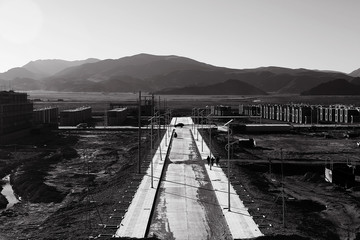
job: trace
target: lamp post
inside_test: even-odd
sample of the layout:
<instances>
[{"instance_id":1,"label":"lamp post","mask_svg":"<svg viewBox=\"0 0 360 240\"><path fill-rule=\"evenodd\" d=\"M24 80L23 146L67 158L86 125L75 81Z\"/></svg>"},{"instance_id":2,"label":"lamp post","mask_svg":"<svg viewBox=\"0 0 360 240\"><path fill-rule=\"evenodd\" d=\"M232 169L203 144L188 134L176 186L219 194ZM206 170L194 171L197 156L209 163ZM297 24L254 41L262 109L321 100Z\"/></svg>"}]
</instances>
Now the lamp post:
<instances>
[{"instance_id":1,"label":"lamp post","mask_svg":"<svg viewBox=\"0 0 360 240\"><path fill-rule=\"evenodd\" d=\"M155 112L155 116L158 122L158 135L159 145L160 157L160 161L162 161L162 153L161 146L160 131L160 111L156 111L158 112Z\"/></svg>"},{"instance_id":2,"label":"lamp post","mask_svg":"<svg viewBox=\"0 0 360 240\"><path fill-rule=\"evenodd\" d=\"M198 121L197 134L197 140L198 142L199 130L198 132L199 126L200 115L201 113L201 117L204 110L201 111L198 111Z\"/></svg>"},{"instance_id":3,"label":"lamp post","mask_svg":"<svg viewBox=\"0 0 360 240\"><path fill-rule=\"evenodd\" d=\"M170 129L171 119L172 121L171 116L171 109L168 109L168 113L167 111L169 119L168 128L168 137L170 137L170 131L171 127Z\"/></svg>"},{"instance_id":4,"label":"lamp post","mask_svg":"<svg viewBox=\"0 0 360 240\"><path fill-rule=\"evenodd\" d=\"M151 159L151 188L153 188L153 119L156 117L154 116L149 119L149 120L151 123L151 140L150 144L151 142L150 146L151 144L150 148L151 152L150 151L151 155L150 153L151 157L150 155Z\"/></svg>"},{"instance_id":5,"label":"lamp post","mask_svg":"<svg viewBox=\"0 0 360 240\"><path fill-rule=\"evenodd\" d=\"M164 129L166 130L165 133L165 146L167 146L167 130L166 121L167 123L166 115L164 115L165 119L164 122L165 120L164 125L165 123Z\"/></svg>"},{"instance_id":6,"label":"lamp post","mask_svg":"<svg viewBox=\"0 0 360 240\"><path fill-rule=\"evenodd\" d=\"M208 119L210 123L209 126L210 124L210 135L209 140L210 138L209 147L209 151L210 149L209 155L211 160L211 155L212 157L211 152L211 127L212 123L211 122L210 117L212 114L211 113L205 117L207 118L205 119Z\"/></svg>"},{"instance_id":7,"label":"lamp post","mask_svg":"<svg viewBox=\"0 0 360 240\"><path fill-rule=\"evenodd\" d=\"M231 119L231 120L224 124L224 126L225 126L229 125L227 130L228 136L228 143L227 145L228 147L227 151L228 149L228 157L227 166L228 182L228 211L231 211L230 206L230 123L235 119Z\"/></svg>"},{"instance_id":8,"label":"lamp post","mask_svg":"<svg viewBox=\"0 0 360 240\"><path fill-rule=\"evenodd\" d=\"M193 126L192 127L193 131L195 131L195 124L194 120L195 112L196 108L192 108L192 110L191 117L193 122Z\"/></svg>"}]
</instances>

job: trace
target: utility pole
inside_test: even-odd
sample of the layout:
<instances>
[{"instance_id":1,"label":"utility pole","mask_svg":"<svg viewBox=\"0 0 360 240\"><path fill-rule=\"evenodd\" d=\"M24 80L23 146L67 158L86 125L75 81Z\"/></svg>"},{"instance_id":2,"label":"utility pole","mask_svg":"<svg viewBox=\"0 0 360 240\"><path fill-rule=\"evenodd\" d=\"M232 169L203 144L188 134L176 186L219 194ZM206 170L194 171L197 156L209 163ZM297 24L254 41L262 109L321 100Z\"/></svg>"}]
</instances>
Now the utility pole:
<instances>
[{"instance_id":1,"label":"utility pole","mask_svg":"<svg viewBox=\"0 0 360 240\"><path fill-rule=\"evenodd\" d=\"M153 120L154 116L152 116L150 120L151 120L151 148L150 146L151 150L150 152L151 152L150 156L151 154L150 158L151 156L151 188L153 188Z\"/></svg>"},{"instance_id":2,"label":"utility pole","mask_svg":"<svg viewBox=\"0 0 360 240\"><path fill-rule=\"evenodd\" d=\"M227 166L228 184L228 209L229 213L231 211L230 200L230 123L234 120L232 119L223 125L228 127L227 132L228 144L227 142L228 150L227 148L228 153Z\"/></svg>"},{"instance_id":3,"label":"utility pole","mask_svg":"<svg viewBox=\"0 0 360 240\"><path fill-rule=\"evenodd\" d=\"M283 228L287 227L285 225L285 205L284 188L284 184L283 167L283 152L281 147L281 176L282 192L282 207L283 223Z\"/></svg>"},{"instance_id":4,"label":"utility pole","mask_svg":"<svg viewBox=\"0 0 360 240\"><path fill-rule=\"evenodd\" d=\"M211 160L212 156L211 147L212 144L211 143L212 139L211 138L212 133L211 128L211 123L210 126L210 144L209 142L210 149L209 147L210 151L210 154L209 152L210 156L210 171L212 169Z\"/></svg>"},{"instance_id":5,"label":"utility pole","mask_svg":"<svg viewBox=\"0 0 360 240\"><path fill-rule=\"evenodd\" d=\"M141 171L141 91L139 91L139 98L138 103L139 101L138 110L138 172L140 175Z\"/></svg>"},{"instance_id":6,"label":"utility pole","mask_svg":"<svg viewBox=\"0 0 360 240\"><path fill-rule=\"evenodd\" d=\"M271 166L272 162L270 158L268 158L269 164L269 172L271 178L272 171Z\"/></svg>"}]
</instances>

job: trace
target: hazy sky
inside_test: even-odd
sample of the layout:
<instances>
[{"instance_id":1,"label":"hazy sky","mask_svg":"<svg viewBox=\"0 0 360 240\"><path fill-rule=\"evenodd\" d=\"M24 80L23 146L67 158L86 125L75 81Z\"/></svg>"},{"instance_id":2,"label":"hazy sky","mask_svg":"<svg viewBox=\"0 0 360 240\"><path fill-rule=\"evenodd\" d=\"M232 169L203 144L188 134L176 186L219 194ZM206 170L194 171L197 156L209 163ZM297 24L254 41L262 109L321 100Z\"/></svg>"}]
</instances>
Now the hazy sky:
<instances>
[{"instance_id":1,"label":"hazy sky","mask_svg":"<svg viewBox=\"0 0 360 240\"><path fill-rule=\"evenodd\" d=\"M235 68L254 68L264 66L274 66L342 71L348 73L360 67L360 0L148 0L0 0L0 73L14 67L22 66L32 60L47 59L80 60L92 57L102 59L115 59L142 53L183 56L214 65Z\"/></svg>"}]
</instances>

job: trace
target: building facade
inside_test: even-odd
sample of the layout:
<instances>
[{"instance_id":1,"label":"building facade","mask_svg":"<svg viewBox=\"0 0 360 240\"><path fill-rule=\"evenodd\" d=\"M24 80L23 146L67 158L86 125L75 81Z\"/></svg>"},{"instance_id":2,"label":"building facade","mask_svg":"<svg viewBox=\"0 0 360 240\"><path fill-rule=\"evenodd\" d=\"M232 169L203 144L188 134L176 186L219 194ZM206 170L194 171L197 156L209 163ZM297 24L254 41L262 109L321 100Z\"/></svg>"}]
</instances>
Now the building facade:
<instances>
[{"instance_id":1,"label":"building facade","mask_svg":"<svg viewBox=\"0 0 360 240\"><path fill-rule=\"evenodd\" d=\"M33 103L28 100L28 95L25 93L19 93L12 91L2 91L0 94L0 135L11 133L21 130L27 129L31 129L32 124L33 110Z\"/></svg>"},{"instance_id":2,"label":"building facade","mask_svg":"<svg viewBox=\"0 0 360 240\"><path fill-rule=\"evenodd\" d=\"M298 104L268 104L248 105L239 105L239 115L251 116L258 115L265 119L275 120L280 121L298 124L317 124L321 123L342 124L351 124L360 123L360 108L358 107L342 105L338 105L322 106L318 105Z\"/></svg>"},{"instance_id":3,"label":"building facade","mask_svg":"<svg viewBox=\"0 0 360 240\"><path fill-rule=\"evenodd\" d=\"M67 110L64 110L60 112L60 125L65 126L76 126L77 124L86 122L91 119L92 115L92 108L90 107L81 107L79 108Z\"/></svg>"},{"instance_id":4,"label":"building facade","mask_svg":"<svg viewBox=\"0 0 360 240\"><path fill-rule=\"evenodd\" d=\"M128 110L126 109L128 108L116 108L107 111L107 125L110 126L117 126L122 125L122 124L126 119Z\"/></svg>"},{"instance_id":5,"label":"building facade","mask_svg":"<svg viewBox=\"0 0 360 240\"><path fill-rule=\"evenodd\" d=\"M34 125L48 125L57 126L59 121L59 109L56 107L46 107L48 108L35 109L33 113L33 121Z\"/></svg>"}]
</instances>

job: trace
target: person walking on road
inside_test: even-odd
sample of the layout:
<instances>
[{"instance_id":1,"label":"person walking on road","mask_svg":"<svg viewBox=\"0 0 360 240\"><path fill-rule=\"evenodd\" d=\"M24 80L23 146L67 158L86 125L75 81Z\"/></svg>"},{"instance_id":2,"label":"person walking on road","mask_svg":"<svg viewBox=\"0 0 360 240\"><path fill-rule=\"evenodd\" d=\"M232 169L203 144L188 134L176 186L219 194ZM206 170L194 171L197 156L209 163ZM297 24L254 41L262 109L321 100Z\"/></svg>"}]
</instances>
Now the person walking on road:
<instances>
[{"instance_id":1,"label":"person walking on road","mask_svg":"<svg viewBox=\"0 0 360 240\"><path fill-rule=\"evenodd\" d=\"M213 156L211 159L211 166L213 166L214 165L215 159Z\"/></svg>"},{"instance_id":2,"label":"person walking on road","mask_svg":"<svg viewBox=\"0 0 360 240\"><path fill-rule=\"evenodd\" d=\"M216 159L216 165L219 167L220 156L217 156Z\"/></svg>"},{"instance_id":3,"label":"person walking on road","mask_svg":"<svg viewBox=\"0 0 360 240\"><path fill-rule=\"evenodd\" d=\"M207 156L207 163L209 167L210 165L210 158L211 157Z\"/></svg>"}]
</instances>

